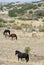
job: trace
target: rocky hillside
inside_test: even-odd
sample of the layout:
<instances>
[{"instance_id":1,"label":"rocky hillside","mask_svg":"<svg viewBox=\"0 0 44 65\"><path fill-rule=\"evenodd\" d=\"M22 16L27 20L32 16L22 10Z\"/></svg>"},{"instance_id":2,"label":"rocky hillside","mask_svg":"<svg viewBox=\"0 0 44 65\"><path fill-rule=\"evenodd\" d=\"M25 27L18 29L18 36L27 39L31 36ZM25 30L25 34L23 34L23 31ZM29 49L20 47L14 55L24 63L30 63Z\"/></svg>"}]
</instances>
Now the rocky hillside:
<instances>
[{"instance_id":1,"label":"rocky hillside","mask_svg":"<svg viewBox=\"0 0 44 65\"><path fill-rule=\"evenodd\" d=\"M3 2L1 5L0 10L4 11L2 12L7 11L9 16L12 17L16 17L20 19L30 19L30 20L34 19L38 20L38 18L40 18L44 17L44 1L39 1L35 2L28 3L24 2L14 2L8 3L3 5Z\"/></svg>"}]
</instances>

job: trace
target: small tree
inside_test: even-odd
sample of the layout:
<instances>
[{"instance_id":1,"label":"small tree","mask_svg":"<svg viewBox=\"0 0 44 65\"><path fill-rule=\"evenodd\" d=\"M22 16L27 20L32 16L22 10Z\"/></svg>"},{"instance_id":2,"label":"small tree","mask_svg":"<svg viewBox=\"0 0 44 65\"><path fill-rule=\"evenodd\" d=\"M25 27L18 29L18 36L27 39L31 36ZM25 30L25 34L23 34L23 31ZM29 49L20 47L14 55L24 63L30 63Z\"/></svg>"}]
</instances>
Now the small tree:
<instances>
[{"instance_id":1,"label":"small tree","mask_svg":"<svg viewBox=\"0 0 44 65\"><path fill-rule=\"evenodd\" d=\"M31 14L34 12L31 10L28 12Z\"/></svg>"},{"instance_id":2,"label":"small tree","mask_svg":"<svg viewBox=\"0 0 44 65\"><path fill-rule=\"evenodd\" d=\"M38 6L41 7L41 3L39 3Z\"/></svg>"},{"instance_id":3,"label":"small tree","mask_svg":"<svg viewBox=\"0 0 44 65\"><path fill-rule=\"evenodd\" d=\"M29 53L30 51L30 47L26 47L25 49L25 53Z\"/></svg>"},{"instance_id":4,"label":"small tree","mask_svg":"<svg viewBox=\"0 0 44 65\"><path fill-rule=\"evenodd\" d=\"M17 14L16 10L9 10L8 15L11 17L16 17L17 15Z\"/></svg>"}]
</instances>

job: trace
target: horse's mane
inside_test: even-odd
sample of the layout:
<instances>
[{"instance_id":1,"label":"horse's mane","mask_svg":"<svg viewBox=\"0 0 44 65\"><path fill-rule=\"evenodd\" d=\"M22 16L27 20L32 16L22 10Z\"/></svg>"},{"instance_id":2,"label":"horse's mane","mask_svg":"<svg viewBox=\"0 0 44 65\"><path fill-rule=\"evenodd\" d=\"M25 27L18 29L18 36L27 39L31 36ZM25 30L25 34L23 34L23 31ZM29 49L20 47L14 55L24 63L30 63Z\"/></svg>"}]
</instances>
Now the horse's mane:
<instances>
[{"instance_id":1,"label":"horse's mane","mask_svg":"<svg viewBox=\"0 0 44 65\"><path fill-rule=\"evenodd\" d=\"M16 51L16 52L21 53L23 53L17 50Z\"/></svg>"},{"instance_id":2,"label":"horse's mane","mask_svg":"<svg viewBox=\"0 0 44 65\"><path fill-rule=\"evenodd\" d=\"M28 54L27 53L23 53L19 51L18 50L14 51L16 52L24 54Z\"/></svg>"}]
</instances>

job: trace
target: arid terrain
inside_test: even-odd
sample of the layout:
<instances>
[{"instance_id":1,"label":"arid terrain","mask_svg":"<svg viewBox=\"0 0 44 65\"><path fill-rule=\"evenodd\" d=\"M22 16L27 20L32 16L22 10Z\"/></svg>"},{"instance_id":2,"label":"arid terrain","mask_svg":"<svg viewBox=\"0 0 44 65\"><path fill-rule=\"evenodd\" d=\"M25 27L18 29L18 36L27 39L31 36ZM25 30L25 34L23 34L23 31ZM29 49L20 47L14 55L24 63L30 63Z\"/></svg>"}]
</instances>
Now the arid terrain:
<instances>
[{"instance_id":1,"label":"arid terrain","mask_svg":"<svg viewBox=\"0 0 44 65\"><path fill-rule=\"evenodd\" d=\"M13 40L10 38L9 37L5 38L3 34L4 29L2 29L4 28L0 29L0 65L25 65L23 64L28 65L44 65L44 33L43 32L39 33L41 32L36 33L39 35L36 37L32 37L32 33L28 33L26 32L24 33L20 30L10 29L11 33L13 33L13 32L17 34L18 39L17 40L13 39ZM25 60L20 61L22 60L19 60L19 62L16 55L15 57L15 50L21 50L19 51L24 52L25 47L30 47L31 49L30 53L29 54L30 59L28 63L27 64Z\"/></svg>"},{"instance_id":2,"label":"arid terrain","mask_svg":"<svg viewBox=\"0 0 44 65\"><path fill-rule=\"evenodd\" d=\"M17 2L5 3L1 2L0 5L0 65L44 65L44 1L39 1L35 2L28 3L24 2ZM23 59L22 62L20 58L18 62L18 58L16 54L15 56L15 51L18 50L22 52L25 52L25 48L28 47L30 48L29 57L29 61L26 63L25 59ZM17 36L17 41L14 37L13 41L11 38L7 37L5 39L5 35L4 37L3 33L5 29L9 29L11 33L15 33Z\"/></svg>"}]
</instances>

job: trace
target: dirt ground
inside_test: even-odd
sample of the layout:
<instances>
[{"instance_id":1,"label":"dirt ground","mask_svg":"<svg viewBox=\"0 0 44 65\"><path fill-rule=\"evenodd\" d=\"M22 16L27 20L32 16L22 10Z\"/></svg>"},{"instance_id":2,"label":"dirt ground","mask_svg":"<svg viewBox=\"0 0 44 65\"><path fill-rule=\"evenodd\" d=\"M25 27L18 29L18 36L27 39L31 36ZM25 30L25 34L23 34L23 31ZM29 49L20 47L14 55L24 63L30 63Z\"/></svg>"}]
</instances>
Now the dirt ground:
<instances>
[{"instance_id":1,"label":"dirt ground","mask_svg":"<svg viewBox=\"0 0 44 65\"><path fill-rule=\"evenodd\" d=\"M42 32L36 33L39 35L36 37L32 37L32 33L28 32L29 33L25 32L24 34L21 30L10 29L11 33L13 33L13 32L17 34L18 39L17 40L13 39L13 40L10 38L9 37L5 38L3 34L4 29L1 29L0 32L0 65L25 65L23 64L28 65L44 65L44 33ZM27 64L25 60L21 60L23 61L19 60L19 62L16 55L15 57L15 50L20 50L18 51L24 52L25 47L30 47L31 50L29 54L30 59L28 63Z\"/></svg>"}]
</instances>

